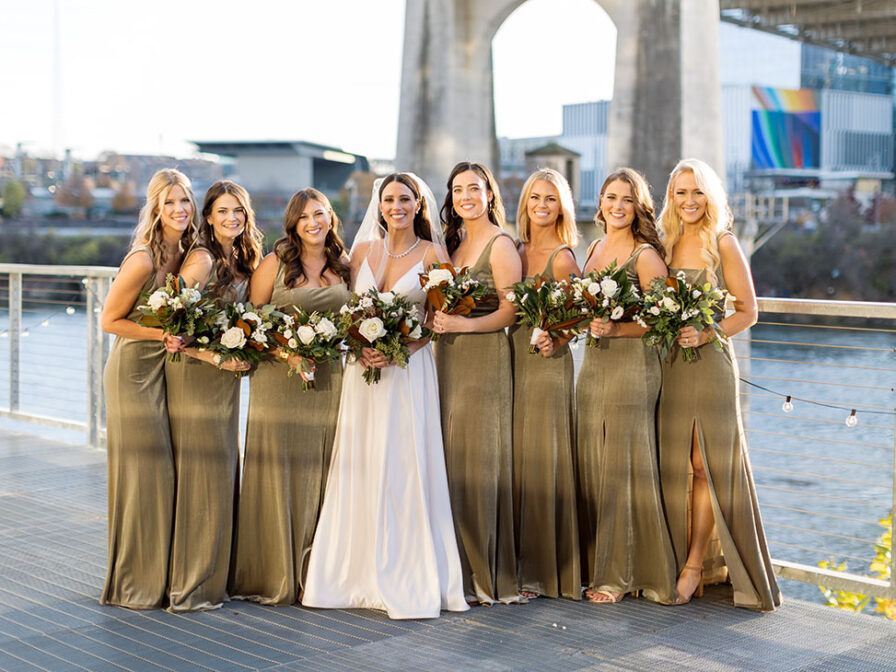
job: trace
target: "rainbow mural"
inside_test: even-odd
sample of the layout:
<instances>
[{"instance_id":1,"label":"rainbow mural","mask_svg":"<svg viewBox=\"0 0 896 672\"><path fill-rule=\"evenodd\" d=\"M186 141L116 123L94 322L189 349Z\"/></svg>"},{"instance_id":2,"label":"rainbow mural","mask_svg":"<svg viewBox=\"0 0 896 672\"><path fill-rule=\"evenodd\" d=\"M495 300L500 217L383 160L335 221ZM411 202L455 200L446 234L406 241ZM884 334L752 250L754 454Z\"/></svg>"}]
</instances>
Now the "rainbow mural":
<instances>
[{"instance_id":1,"label":"rainbow mural","mask_svg":"<svg viewBox=\"0 0 896 672\"><path fill-rule=\"evenodd\" d=\"M753 86L752 132L751 151L753 168L763 169L774 168L818 168L820 164L820 113L817 92L809 89L790 90Z\"/></svg>"}]
</instances>

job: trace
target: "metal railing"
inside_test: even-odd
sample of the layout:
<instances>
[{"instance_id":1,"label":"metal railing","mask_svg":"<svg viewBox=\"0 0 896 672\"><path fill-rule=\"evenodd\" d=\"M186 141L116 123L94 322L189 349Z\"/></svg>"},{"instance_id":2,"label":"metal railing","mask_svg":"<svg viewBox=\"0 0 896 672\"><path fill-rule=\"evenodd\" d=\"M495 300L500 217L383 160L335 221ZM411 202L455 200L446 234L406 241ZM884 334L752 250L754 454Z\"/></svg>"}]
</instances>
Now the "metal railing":
<instances>
[{"instance_id":1,"label":"metal railing","mask_svg":"<svg viewBox=\"0 0 896 672\"><path fill-rule=\"evenodd\" d=\"M883 598L896 599L896 554L891 554L889 581L860 575L869 570L875 542L881 531L877 521L891 514L896 510L896 304L778 299L760 299L761 323L736 339L751 460L775 570L780 577ZM0 333L0 357L8 360L8 385L0 389L0 416L86 432L88 446L100 447L105 443L102 373L111 340L100 328L100 310L116 269L103 267L67 267L0 264L0 310L8 310L8 328ZM847 561L852 572L836 571L817 566L821 560ZM843 424L855 408L858 422L853 428ZM793 406L789 413L781 410L788 396ZM573 356L581 361L582 347ZM874 325L856 322L873 319Z\"/></svg>"}]
</instances>

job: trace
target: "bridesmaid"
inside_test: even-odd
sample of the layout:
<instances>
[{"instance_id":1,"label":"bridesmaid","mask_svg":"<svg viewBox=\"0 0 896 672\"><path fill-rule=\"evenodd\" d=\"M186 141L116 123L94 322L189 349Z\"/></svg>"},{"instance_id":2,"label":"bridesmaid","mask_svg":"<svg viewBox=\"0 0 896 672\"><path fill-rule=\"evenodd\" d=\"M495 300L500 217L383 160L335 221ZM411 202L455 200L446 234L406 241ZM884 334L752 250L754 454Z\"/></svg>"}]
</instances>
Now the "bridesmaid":
<instances>
[{"instance_id":1,"label":"bridesmaid","mask_svg":"<svg viewBox=\"0 0 896 672\"><path fill-rule=\"evenodd\" d=\"M522 596L531 598L539 595L581 599L581 579L575 497L574 452L574 368L567 338L554 339L544 332L536 342L541 356L529 354L530 329L511 326L510 331L513 359L513 457L515 537L517 542L518 576ZM551 169L543 169L531 175L523 187L518 209L519 252L523 277L544 276L551 281L581 274L572 251L578 241L573 199L569 185L560 173Z\"/></svg>"},{"instance_id":2,"label":"bridesmaid","mask_svg":"<svg viewBox=\"0 0 896 672\"><path fill-rule=\"evenodd\" d=\"M139 325L141 296L164 285L168 273L177 273L185 250L193 243L198 226L198 216L189 179L181 172L171 169L158 171L149 182L145 204L140 213L131 249L124 259L105 301L100 322L103 330L116 336L104 372L107 425L108 493L108 570L100 603L139 609L159 608L164 603L168 581L169 554L172 531L175 479L166 403L163 341L177 349L180 340L157 329Z\"/></svg>"},{"instance_id":3,"label":"bridesmaid","mask_svg":"<svg viewBox=\"0 0 896 672\"><path fill-rule=\"evenodd\" d=\"M313 390L303 392L301 375L287 376L287 365L298 368L301 360L293 355L288 361L262 362L252 376L247 428L242 491L240 496L230 592L234 596L266 604L289 605L298 601L303 581L302 571L317 525L335 432L342 381L342 364L321 364L316 367ZM349 265L345 247L338 234L339 221L326 195L309 187L292 195L283 219L284 235L275 243L274 252L266 256L251 279L250 300L256 305L271 303L284 310L296 307L306 311L337 311L348 299Z\"/></svg>"},{"instance_id":4,"label":"bridesmaid","mask_svg":"<svg viewBox=\"0 0 896 672\"><path fill-rule=\"evenodd\" d=\"M675 562L664 512L658 472L655 415L661 383L661 366L656 350L644 346L639 337L646 331L630 320L620 322L593 320L589 329L599 339L597 348L587 348L577 385L578 424L577 441L580 527L587 600L602 604L619 602L625 594L641 590L650 599L663 602L674 601ZM665 251L656 231L653 202L645 177L630 168L620 168L606 177L600 192L598 212L595 219L607 235L590 247L583 272L599 271L614 263L624 269L630 281L644 291L653 279L667 275L661 256Z\"/></svg>"},{"instance_id":5,"label":"bridesmaid","mask_svg":"<svg viewBox=\"0 0 896 672\"><path fill-rule=\"evenodd\" d=\"M470 603L519 602L513 531L512 466L512 379L510 343L505 329L516 321L514 306L505 298L507 287L520 280L522 267L512 239L505 231L504 209L497 183L489 170L480 163L463 162L456 165L448 178L448 192L441 211L448 251L456 268L468 266L474 278L497 291L491 301L482 301L468 317L437 312L433 319L433 330L446 335L439 340L436 350L443 436L451 502L458 537L466 598Z\"/></svg>"},{"instance_id":6,"label":"bridesmaid","mask_svg":"<svg viewBox=\"0 0 896 672\"><path fill-rule=\"evenodd\" d=\"M713 330L685 327L679 334L678 345L698 348L698 361L663 363L663 383L658 416L660 464L664 497L679 574L676 587L678 604L686 603L702 589L703 572L726 571L734 590L734 605L770 612L780 604L780 595L771 565L754 486L740 411L737 364L730 339L719 352L711 343L716 338ZM732 231L732 217L722 182L710 166L696 159L681 160L671 173L660 220L671 274L683 269L690 282L707 282L732 292L734 313L717 315L720 327L729 338L756 323L758 310L749 266ZM707 551L714 526L721 544L721 553Z\"/></svg>"},{"instance_id":7,"label":"bridesmaid","mask_svg":"<svg viewBox=\"0 0 896 672\"><path fill-rule=\"evenodd\" d=\"M248 364L235 360L219 361L210 352L187 347L181 361L166 363L168 410L176 477L174 526L170 564L169 611L176 612L219 608L227 598L227 583L230 561L235 499L238 486L240 378L233 373L248 370ZM230 181L217 181L207 191L202 210L199 241L185 257L180 273L187 286L196 286L219 304L242 302L247 299L249 278L261 258L261 234L256 225L249 195L243 187Z\"/></svg>"}]
</instances>

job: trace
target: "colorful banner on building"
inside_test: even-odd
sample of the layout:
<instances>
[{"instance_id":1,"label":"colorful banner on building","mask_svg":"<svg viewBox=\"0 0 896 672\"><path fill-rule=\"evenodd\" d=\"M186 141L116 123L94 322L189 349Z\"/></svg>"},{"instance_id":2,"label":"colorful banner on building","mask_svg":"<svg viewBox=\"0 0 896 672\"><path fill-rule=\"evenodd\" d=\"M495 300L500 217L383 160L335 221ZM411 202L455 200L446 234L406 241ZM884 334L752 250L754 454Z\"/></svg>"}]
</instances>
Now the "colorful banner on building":
<instances>
[{"instance_id":1,"label":"colorful banner on building","mask_svg":"<svg viewBox=\"0 0 896 672\"><path fill-rule=\"evenodd\" d=\"M763 169L786 168L818 168L820 164L820 116L818 92L807 89L791 90L754 86L752 112L752 168Z\"/></svg>"}]
</instances>

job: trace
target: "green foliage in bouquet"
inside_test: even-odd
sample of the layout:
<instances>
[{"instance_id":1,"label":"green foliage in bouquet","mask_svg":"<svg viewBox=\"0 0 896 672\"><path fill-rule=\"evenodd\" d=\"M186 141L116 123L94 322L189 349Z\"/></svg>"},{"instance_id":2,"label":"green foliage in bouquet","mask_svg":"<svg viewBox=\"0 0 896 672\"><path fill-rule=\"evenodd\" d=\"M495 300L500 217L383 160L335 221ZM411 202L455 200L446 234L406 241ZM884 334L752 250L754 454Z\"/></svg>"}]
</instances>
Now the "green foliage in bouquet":
<instances>
[{"instance_id":1,"label":"green foliage in bouquet","mask_svg":"<svg viewBox=\"0 0 896 672\"><path fill-rule=\"evenodd\" d=\"M307 312L300 309L285 311L275 323L274 329L269 334L286 356L295 355L301 358L300 369L289 368L288 376L299 373L303 376L302 389L305 391L314 389L314 366L310 363L338 362L341 358L342 352L341 348L345 333L337 327L338 318L331 312Z\"/></svg>"},{"instance_id":2,"label":"green foliage in bouquet","mask_svg":"<svg viewBox=\"0 0 896 672\"><path fill-rule=\"evenodd\" d=\"M517 307L518 324L533 328L529 351L534 354L537 350L534 342L542 332L548 332L552 338L574 336L578 334L580 325L587 317L576 304L573 287L566 281L550 281L540 275L534 278L521 281L512 285L505 298Z\"/></svg>"},{"instance_id":3,"label":"green foliage in bouquet","mask_svg":"<svg viewBox=\"0 0 896 672\"><path fill-rule=\"evenodd\" d=\"M640 308L641 297L637 286L632 283L624 268L617 268L615 261L601 271L592 271L582 278L570 277L576 304L589 322L593 319L599 319L605 321L620 321L629 317ZM595 347L598 340L591 335L590 330L586 329L586 346Z\"/></svg>"},{"instance_id":4,"label":"green foliage in bouquet","mask_svg":"<svg viewBox=\"0 0 896 672\"><path fill-rule=\"evenodd\" d=\"M137 308L141 315L139 322L145 326L163 329L165 333L180 337L194 337L209 333L206 319L214 310L214 303L195 288L187 287L183 278L169 273L164 286L142 297L143 302ZM179 361L181 353L169 353L168 358L170 362Z\"/></svg>"}]
</instances>

